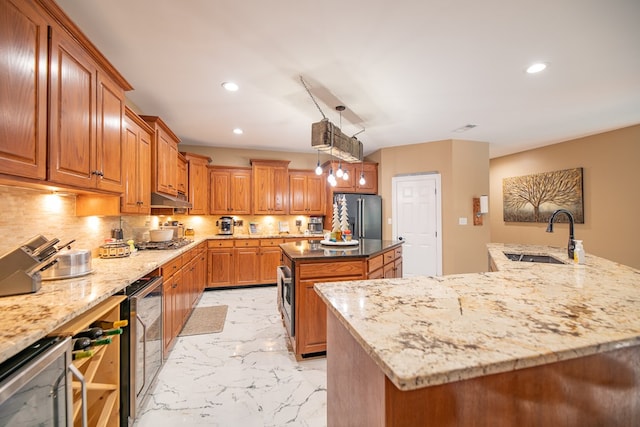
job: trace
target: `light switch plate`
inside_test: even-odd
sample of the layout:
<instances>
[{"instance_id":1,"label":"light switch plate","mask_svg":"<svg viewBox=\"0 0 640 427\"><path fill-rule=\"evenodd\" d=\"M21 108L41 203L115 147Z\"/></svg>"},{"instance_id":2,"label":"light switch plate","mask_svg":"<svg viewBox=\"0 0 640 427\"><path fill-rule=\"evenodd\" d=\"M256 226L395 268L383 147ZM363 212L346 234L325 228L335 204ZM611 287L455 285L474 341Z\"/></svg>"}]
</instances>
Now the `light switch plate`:
<instances>
[{"instance_id":1,"label":"light switch plate","mask_svg":"<svg viewBox=\"0 0 640 427\"><path fill-rule=\"evenodd\" d=\"M459 217L459 225L467 225L467 218L465 217Z\"/></svg>"}]
</instances>

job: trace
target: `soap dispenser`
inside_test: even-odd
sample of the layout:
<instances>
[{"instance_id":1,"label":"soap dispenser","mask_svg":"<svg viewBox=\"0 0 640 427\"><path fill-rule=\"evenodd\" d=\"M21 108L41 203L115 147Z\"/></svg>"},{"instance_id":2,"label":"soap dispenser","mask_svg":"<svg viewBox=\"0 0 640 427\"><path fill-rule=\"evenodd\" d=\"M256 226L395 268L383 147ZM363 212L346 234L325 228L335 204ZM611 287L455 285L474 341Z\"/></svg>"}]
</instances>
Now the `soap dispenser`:
<instances>
[{"instance_id":1,"label":"soap dispenser","mask_svg":"<svg viewBox=\"0 0 640 427\"><path fill-rule=\"evenodd\" d=\"M585 262L585 253L582 240L576 240L575 242L574 257L574 263L580 264L584 264Z\"/></svg>"}]
</instances>

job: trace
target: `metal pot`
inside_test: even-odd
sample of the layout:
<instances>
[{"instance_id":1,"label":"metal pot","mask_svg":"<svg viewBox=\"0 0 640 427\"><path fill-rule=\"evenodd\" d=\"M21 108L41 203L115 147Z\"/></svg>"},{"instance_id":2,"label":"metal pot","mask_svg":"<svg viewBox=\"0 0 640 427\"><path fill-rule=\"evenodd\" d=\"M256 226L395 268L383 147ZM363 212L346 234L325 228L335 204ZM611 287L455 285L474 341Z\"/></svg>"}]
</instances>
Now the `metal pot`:
<instances>
[{"instance_id":1,"label":"metal pot","mask_svg":"<svg viewBox=\"0 0 640 427\"><path fill-rule=\"evenodd\" d=\"M91 254L90 250L70 250L58 255L56 263L47 269L41 272L41 276L42 280L53 280L77 277L89 274L92 272L91 263Z\"/></svg>"},{"instance_id":2,"label":"metal pot","mask_svg":"<svg viewBox=\"0 0 640 427\"><path fill-rule=\"evenodd\" d=\"M151 242L161 242L168 241L172 239L174 234L174 230L172 229L154 229L156 230L151 230L149 231L150 239Z\"/></svg>"}]
</instances>

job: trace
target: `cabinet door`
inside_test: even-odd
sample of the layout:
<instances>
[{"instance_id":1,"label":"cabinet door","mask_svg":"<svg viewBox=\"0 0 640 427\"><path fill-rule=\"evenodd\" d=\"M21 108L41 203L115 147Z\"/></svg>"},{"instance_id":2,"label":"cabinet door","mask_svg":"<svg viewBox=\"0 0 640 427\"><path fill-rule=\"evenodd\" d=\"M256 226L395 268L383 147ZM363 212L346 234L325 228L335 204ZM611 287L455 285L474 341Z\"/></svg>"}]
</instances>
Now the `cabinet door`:
<instances>
[{"instance_id":1,"label":"cabinet door","mask_svg":"<svg viewBox=\"0 0 640 427\"><path fill-rule=\"evenodd\" d=\"M287 168L279 167L274 167L272 170L272 180L273 184L272 191L272 214L287 214L288 202L288 172Z\"/></svg>"},{"instance_id":2,"label":"cabinet door","mask_svg":"<svg viewBox=\"0 0 640 427\"><path fill-rule=\"evenodd\" d=\"M49 181L88 188L95 187L96 179L100 172L95 168L96 150L96 111L95 66L83 49L60 28L53 27L51 33L50 76Z\"/></svg>"},{"instance_id":3,"label":"cabinet door","mask_svg":"<svg viewBox=\"0 0 640 427\"><path fill-rule=\"evenodd\" d=\"M300 174L291 174L290 177L289 188L290 200L289 213L294 215L303 214L301 215L307 214L307 176Z\"/></svg>"},{"instance_id":4,"label":"cabinet door","mask_svg":"<svg viewBox=\"0 0 640 427\"><path fill-rule=\"evenodd\" d=\"M174 323L176 307L176 284L174 278L166 278L163 283L163 345L165 358L167 357L175 336L172 332L176 329Z\"/></svg>"},{"instance_id":5,"label":"cabinet door","mask_svg":"<svg viewBox=\"0 0 640 427\"><path fill-rule=\"evenodd\" d=\"M189 200L193 206L189 211L190 214L199 215L204 215L208 214L208 179L206 162L195 159L189 159L188 164L188 188Z\"/></svg>"},{"instance_id":6,"label":"cabinet door","mask_svg":"<svg viewBox=\"0 0 640 427\"><path fill-rule=\"evenodd\" d=\"M319 176L314 174L307 177L307 187L306 191L307 197L307 207L308 209L307 214L314 215L324 215L325 207L326 185L326 179L323 175Z\"/></svg>"},{"instance_id":7,"label":"cabinet door","mask_svg":"<svg viewBox=\"0 0 640 427\"><path fill-rule=\"evenodd\" d=\"M268 166L254 166L253 171L253 212L256 214L271 214L273 210L273 189L272 168Z\"/></svg>"},{"instance_id":8,"label":"cabinet door","mask_svg":"<svg viewBox=\"0 0 640 427\"><path fill-rule=\"evenodd\" d=\"M296 351L299 354L305 354L326 351L326 313L327 309L325 304L314 290L313 285L318 280L301 280L299 284L299 293L296 297L296 338L297 342Z\"/></svg>"},{"instance_id":9,"label":"cabinet door","mask_svg":"<svg viewBox=\"0 0 640 427\"><path fill-rule=\"evenodd\" d=\"M187 161L182 157L178 155L177 168L177 192L187 195L188 172L188 168Z\"/></svg>"},{"instance_id":10,"label":"cabinet door","mask_svg":"<svg viewBox=\"0 0 640 427\"><path fill-rule=\"evenodd\" d=\"M276 283L277 279L277 268L281 263L281 259L282 253L279 247L260 247L260 274L259 283Z\"/></svg>"},{"instance_id":11,"label":"cabinet door","mask_svg":"<svg viewBox=\"0 0 640 427\"><path fill-rule=\"evenodd\" d=\"M208 287L213 287L230 286L234 284L233 248L229 248L225 249L208 249L208 261L207 265L208 269Z\"/></svg>"},{"instance_id":12,"label":"cabinet door","mask_svg":"<svg viewBox=\"0 0 640 427\"><path fill-rule=\"evenodd\" d=\"M378 179L377 174L377 164L373 163L364 163L356 166L356 174L354 175L355 181L354 180L355 191L359 193L366 194L377 194L378 189L377 182ZM362 172L364 175L365 183L360 185L359 180Z\"/></svg>"},{"instance_id":13,"label":"cabinet door","mask_svg":"<svg viewBox=\"0 0 640 427\"><path fill-rule=\"evenodd\" d=\"M243 170L241 171L232 171L230 177L230 203L231 213L235 215L242 214L251 214L251 172L248 170Z\"/></svg>"},{"instance_id":14,"label":"cabinet door","mask_svg":"<svg viewBox=\"0 0 640 427\"><path fill-rule=\"evenodd\" d=\"M0 0L0 15L3 23L0 27L0 77L0 111L9 112L14 119L8 121L4 115L0 123L0 173L38 179L46 179L47 107L47 65L48 27L44 18L25 1L15 2L8 0Z\"/></svg>"},{"instance_id":15,"label":"cabinet door","mask_svg":"<svg viewBox=\"0 0 640 427\"><path fill-rule=\"evenodd\" d=\"M125 122L125 135L123 153L123 172L125 185L123 194L121 197L121 205L120 209L121 213L131 213L135 214L139 212L138 181L138 157L139 127L127 119Z\"/></svg>"},{"instance_id":16,"label":"cabinet door","mask_svg":"<svg viewBox=\"0 0 640 427\"><path fill-rule=\"evenodd\" d=\"M247 285L259 283L259 248L257 247L234 248L235 276L235 284L240 285Z\"/></svg>"},{"instance_id":17,"label":"cabinet door","mask_svg":"<svg viewBox=\"0 0 640 427\"><path fill-rule=\"evenodd\" d=\"M230 173L227 171L212 170L210 174L210 210L211 214L228 214L231 208L230 197L231 186Z\"/></svg>"},{"instance_id":18,"label":"cabinet door","mask_svg":"<svg viewBox=\"0 0 640 427\"><path fill-rule=\"evenodd\" d=\"M112 192L122 193L124 184L122 169L124 145L123 125L125 108L124 91L104 74L97 72L97 94L96 125L97 129L96 146L96 170L100 172L96 184L96 188Z\"/></svg>"},{"instance_id":19,"label":"cabinet door","mask_svg":"<svg viewBox=\"0 0 640 427\"><path fill-rule=\"evenodd\" d=\"M139 134L137 166L138 186L138 191L139 213L146 214L150 214L151 196L151 145L152 133L144 130L141 130Z\"/></svg>"},{"instance_id":20,"label":"cabinet door","mask_svg":"<svg viewBox=\"0 0 640 427\"><path fill-rule=\"evenodd\" d=\"M177 144L162 129L158 129L156 136L157 140L157 167L155 171L157 175L157 191L174 196L177 195L177 171L178 153Z\"/></svg>"}]
</instances>

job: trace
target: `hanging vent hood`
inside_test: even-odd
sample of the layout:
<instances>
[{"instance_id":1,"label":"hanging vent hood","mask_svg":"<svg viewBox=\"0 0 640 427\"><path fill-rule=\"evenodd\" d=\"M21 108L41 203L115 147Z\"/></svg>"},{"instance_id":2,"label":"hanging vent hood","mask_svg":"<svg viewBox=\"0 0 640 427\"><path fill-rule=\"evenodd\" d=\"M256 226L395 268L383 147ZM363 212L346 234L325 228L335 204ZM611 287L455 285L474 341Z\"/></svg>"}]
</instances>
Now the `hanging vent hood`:
<instances>
[{"instance_id":1,"label":"hanging vent hood","mask_svg":"<svg viewBox=\"0 0 640 427\"><path fill-rule=\"evenodd\" d=\"M192 204L186 200L186 196L182 195L183 198L170 196L158 193L151 193L151 208L193 208Z\"/></svg>"}]
</instances>

